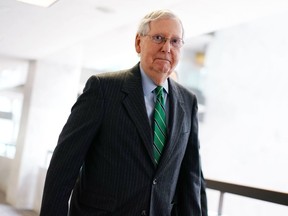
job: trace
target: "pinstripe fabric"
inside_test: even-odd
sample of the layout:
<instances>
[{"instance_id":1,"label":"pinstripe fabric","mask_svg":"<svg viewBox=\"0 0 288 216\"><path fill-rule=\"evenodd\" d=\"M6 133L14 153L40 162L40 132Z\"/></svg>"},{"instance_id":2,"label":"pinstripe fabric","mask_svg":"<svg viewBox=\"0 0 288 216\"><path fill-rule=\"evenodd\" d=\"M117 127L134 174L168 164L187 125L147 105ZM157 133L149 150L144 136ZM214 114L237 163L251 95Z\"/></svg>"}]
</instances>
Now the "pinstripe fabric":
<instances>
[{"instance_id":1,"label":"pinstripe fabric","mask_svg":"<svg viewBox=\"0 0 288 216\"><path fill-rule=\"evenodd\" d=\"M158 86L154 91L156 95L156 100L154 112L154 136L153 147L155 163L158 164L159 161L166 141L167 132L166 121L165 106L163 92L163 88L162 86Z\"/></svg>"},{"instance_id":2,"label":"pinstripe fabric","mask_svg":"<svg viewBox=\"0 0 288 216\"><path fill-rule=\"evenodd\" d=\"M205 203L201 204L202 197L200 193L205 192L201 173L200 158L198 150L197 109L197 102L195 96L173 81L169 81L169 116L168 135L165 146L165 150L157 167L155 165L153 154L153 131L150 125L146 110L139 66L138 64L133 68L125 71L93 76L87 82L83 94L79 96L61 133L47 173L40 216L67 216L69 198L72 192L69 216L98 216L102 215L119 216L135 216L139 215L160 216L192 215L197 216L202 216L205 208L201 209Z\"/></svg>"}]
</instances>

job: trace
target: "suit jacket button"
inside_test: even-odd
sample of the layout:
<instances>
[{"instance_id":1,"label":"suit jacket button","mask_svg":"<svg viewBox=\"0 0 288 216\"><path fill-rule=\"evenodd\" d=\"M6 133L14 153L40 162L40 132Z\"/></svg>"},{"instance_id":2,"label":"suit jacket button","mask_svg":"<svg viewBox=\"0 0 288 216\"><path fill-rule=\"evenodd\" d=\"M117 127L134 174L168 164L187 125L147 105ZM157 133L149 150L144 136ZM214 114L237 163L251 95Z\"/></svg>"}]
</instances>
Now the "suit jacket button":
<instances>
[{"instance_id":1,"label":"suit jacket button","mask_svg":"<svg viewBox=\"0 0 288 216\"><path fill-rule=\"evenodd\" d=\"M153 185L156 185L157 184L157 180L155 178L153 181Z\"/></svg>"},{"instance_id":2,"label":"suit jacket button","mask_svg":"<svg viewBox=\"0 0 288 216\"><path fill-rule=\"evenodd\" d=\"M146 211L144 209L141 213L141 216L146 216Z\"/></svg>"}]
</instances>

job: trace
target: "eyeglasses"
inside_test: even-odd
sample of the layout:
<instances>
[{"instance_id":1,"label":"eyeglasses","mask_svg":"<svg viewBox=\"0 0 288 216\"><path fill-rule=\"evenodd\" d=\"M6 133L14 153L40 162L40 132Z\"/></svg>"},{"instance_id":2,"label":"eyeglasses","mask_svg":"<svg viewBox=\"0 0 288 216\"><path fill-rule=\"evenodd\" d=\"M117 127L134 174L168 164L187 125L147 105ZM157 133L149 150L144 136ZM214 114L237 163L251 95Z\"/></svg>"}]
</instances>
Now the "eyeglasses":
<instances>
[{"instance_id":1,"label":"eyeglasses","mask_svg":"<svg viewBox=\"0 0 288 216\"><path fill-rule=\"evenodd\" d=\"M142 35L144 36L148 36L153 42L157 44L166 43L167 40L169 40L170 44L175 48L180 48L182 47L184 43L183 39L175 37L171 38L167 38L163 36L159 35L155 34L157 35L150 35L146 34L148 35Z\"/></svg>"}]
</instances>

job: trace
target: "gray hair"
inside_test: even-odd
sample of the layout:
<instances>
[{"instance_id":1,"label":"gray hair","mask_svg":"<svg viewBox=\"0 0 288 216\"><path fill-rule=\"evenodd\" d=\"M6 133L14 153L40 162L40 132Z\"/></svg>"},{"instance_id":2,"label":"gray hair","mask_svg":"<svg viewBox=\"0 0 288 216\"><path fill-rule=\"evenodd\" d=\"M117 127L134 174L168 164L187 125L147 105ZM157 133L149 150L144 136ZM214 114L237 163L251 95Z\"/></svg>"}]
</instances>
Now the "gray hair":
<instances>
[{"instance_id":1,"label":"gray hair","mask_svg":"<svg viewBox=\"0 0 288 216\"><path fill-rule=\"evenodd\" d=\"M142 35L142 36L148 34L148 33L150 30L150 23L153 21L161 19L176 19L180 23L182 30L182 39L184 36L184 28L182 22L178 16L171 11L169 10L157 10L149 13L141 20L137 31L137 34Z\"/></svg>"}]
</instances>

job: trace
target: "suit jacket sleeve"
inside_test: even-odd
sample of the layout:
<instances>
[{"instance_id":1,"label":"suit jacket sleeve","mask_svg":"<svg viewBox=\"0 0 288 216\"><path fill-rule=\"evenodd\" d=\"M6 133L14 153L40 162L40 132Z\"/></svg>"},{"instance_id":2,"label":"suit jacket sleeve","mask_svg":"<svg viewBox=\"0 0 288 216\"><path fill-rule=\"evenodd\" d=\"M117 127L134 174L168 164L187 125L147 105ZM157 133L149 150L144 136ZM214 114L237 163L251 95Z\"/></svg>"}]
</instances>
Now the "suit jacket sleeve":
<instances>
[{"instance_id":1,"label":"suit jacket sleeve","mask_svg":"<svg viewBox=\"0 0 288 216\"><path fill-rule=\"evenodd\" d=\"M198 122L197 113L198 109L197 100L194 95L194 100L192 104L192 108L191 129L189 139L186 150L181 167L178 183L178 198L177 196L178 215L197 216L207 216L207 201L206 194L205 183L202 172L200 156L199 151L198 126Z\"/></svg>"},{"instance_id":2,"label":"suit jacket sleeve","mask_svg":"<svg viewBox=\"0 0 288 216\"><path fill-rule=\"evenodd\" d=\"M77 101L72 108L71 113L59 137L58 143L54 151L47 173L43 194L40 216L67 216L68 207L68 203L70 196L86 154L95 135L101 124L103 102L102 94L99 80L95 77L91 77L87 82L82 95L77 100Z\"/></svg>"}]
</instances>

